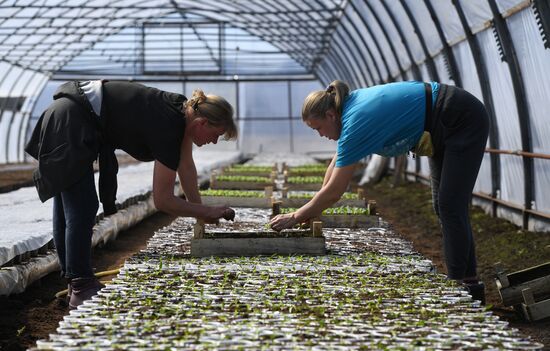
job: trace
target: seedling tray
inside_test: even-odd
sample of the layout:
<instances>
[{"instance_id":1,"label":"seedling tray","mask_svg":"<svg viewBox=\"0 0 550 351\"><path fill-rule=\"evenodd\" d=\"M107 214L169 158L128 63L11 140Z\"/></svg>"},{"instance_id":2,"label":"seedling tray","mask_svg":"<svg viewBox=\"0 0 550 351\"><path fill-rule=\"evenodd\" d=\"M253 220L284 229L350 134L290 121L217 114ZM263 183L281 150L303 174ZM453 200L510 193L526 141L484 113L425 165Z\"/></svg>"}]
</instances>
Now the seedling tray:
<instances>
[{"instance_id":1,"label":"seedling tray","mask_svg":"<svg viewBox=\"0 0 550 351\"><path fill-rule=\"evenodd\" d=\"M258 170L243 168L235 168L225 167L227 168L222 168L219 172L219 173L224 175L239 176L252 176L267 177L271 177L273 173L273 172L278 173L274 170Z\"/></svg>"},{"instance_id":2,"label":"seedling tray","mask_svg":"<svg viewBox=\"0 0 550 351\"><path fill-rule=\"evenodd\" d=\"M211 183L210 187L213 189L221 189L244 190L262 190L266 188L264 187L270 186L275 187L274 182L264 183L247 182L229 181L220 181L216 180L215 182Z\"/></svg>"},{"instance_id":3,"label":"seedling tray","mask_svg":"<svg viewBox=\"0 0 550 351\"><path fill-rule=\"evenodd\" d=\"M315 230L310 229L286 230L279 232L270 230L266 231L238 231L206 232L202 223L196 223L194 231L194 237L191 241L191 256L196 257L219 256L245 256L268 255L278 254L279 255L292 255L296 254L305 255L324 255L326 252L326 245L319 223L312 226Z\"/></svg>"},{"instance_id":4,"label":"seedling tray","mask_svg":"<svg viewBox=\"0 0 550 351\"><path fill-rule=\"evenodd\" d=\"M300 207L304 205L312 199L310 198L282 198L280 199L282 207ZM365 207L365 200L353 199L342 199L335 203L333 206L337 207L341 206L360 207Z\"/></svg>"},{"instance_id":5,"label":"seedling tray","mask_svg":"<svg viewBox=\"0 0 550 351\"><path fill-rule=\"evenodd\" d=\"M325 210L321 216L314 219L314 221L321 221L324 228L365 228L380 227L382 224L380 217L373 215L369 215L369 208L357 209L361 210L357 213L351 212L346 213L345 211L355 211L356 209L344 209L344 212L334 211L339 209L330 208ZM272 217L281 213L287 213L295 211L295 208L281 208L281 201L274 201L272 207ZM326 212L330 210L331 212Z\"/></svg>"}]
</instances>

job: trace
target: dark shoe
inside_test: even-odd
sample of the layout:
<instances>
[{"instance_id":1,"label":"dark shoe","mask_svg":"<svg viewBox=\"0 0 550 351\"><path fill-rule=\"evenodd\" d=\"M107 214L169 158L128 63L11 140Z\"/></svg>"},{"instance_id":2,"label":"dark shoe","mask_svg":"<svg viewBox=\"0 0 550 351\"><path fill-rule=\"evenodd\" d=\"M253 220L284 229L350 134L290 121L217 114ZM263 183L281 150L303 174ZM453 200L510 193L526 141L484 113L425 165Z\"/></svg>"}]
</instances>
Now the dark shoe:
<instances>
[{"instance_id":1,"label":"dark shoe","mask_svg":"<svg viewBox=\"0 0 550 351\"><path fill-rule=\"evenodd\" d=\"M485 305L486 301L485 300L485 287L483 282L480 281L476 283L469 283L465 284L465 289L469 292L473 299L481 302L481 305Z\"/></svg>"},{"instance_id":2,"label":"dark shoe","mask_svg":"<svg viewBox=\"0 0 550 351\"><path fill-rule=\"evenodd\" d=\"M98 291L102 289L105 286L99 282L94 276L93 278L76 278L72 279L70 284L72 292L71 293L69 302L69 306L71 309L75 309L85 301L96 295Z\"/></svg>"}]
</instances>

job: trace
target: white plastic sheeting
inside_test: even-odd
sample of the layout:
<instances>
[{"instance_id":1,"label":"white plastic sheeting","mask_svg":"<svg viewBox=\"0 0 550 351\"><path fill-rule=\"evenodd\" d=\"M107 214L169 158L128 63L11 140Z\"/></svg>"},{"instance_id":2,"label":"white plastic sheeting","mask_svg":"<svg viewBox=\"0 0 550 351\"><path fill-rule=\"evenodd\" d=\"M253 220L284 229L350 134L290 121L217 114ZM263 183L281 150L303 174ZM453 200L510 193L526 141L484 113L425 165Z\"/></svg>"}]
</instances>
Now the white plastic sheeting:
<instances>
[{"instance_id":1,"label":"white plastic sheeting","mask_svg":"<svg viewBox=\"0 0 550 351\"><path fill-rule=\"evenodd\" d=\"M465 38L464 32L458 16L457 12L455 8L450 0L446 0L442 1L431 1L430 2L436 13L443 31L446 39L450 46Z\"/></svg>"},{"instance_id":2,"label":"white plastic sheeting","mask_svg":"<svg viewBox=\"0 0 550 351\"><path fill-rule=\"evenodd\" d=\"M526 95L529 106L533 153L549 153L550 147L550 133L549 112L548 108L550 100L550 50L544 48L541 41L535 41L530 39L540 37L539 31L532 11L522 11L510 17L508 22L519 60L526 89ZM550 198L547 193L550 188L550 160L534 159L535 169L534 175L535 179L535 208L546 213L550 212ZM516 157L520 162L522 158Z\"/></svg>"},{"instance_id":3,"label":"white plastic sheeting","mask_svg":"<svg viewBox=\"0 0 550 351\"><path fill-rule=\"evenodd\" d=\"M382 176L384 175L387 170L389 162L389 159L386 157L378 155L373 155L368 162L365 170L361 179L358 184L361 186L371 183L375 183L379 181Z\"/></svg>"}]
</instances>

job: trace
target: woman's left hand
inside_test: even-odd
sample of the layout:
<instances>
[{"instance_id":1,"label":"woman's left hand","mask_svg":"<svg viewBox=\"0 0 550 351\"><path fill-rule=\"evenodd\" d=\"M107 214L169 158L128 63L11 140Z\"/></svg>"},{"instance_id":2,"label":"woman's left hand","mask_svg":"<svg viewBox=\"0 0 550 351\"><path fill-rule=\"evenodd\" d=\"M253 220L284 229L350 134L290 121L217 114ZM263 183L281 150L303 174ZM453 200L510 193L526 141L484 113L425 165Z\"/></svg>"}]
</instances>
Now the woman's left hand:
<instances>
[{"instance_id":1,"label":"woman's left hand","mask_svg":"<svg viewBox=\"0 0 550 351\"><path fill-rule=\"evenodd\" d=\"M269 223L272 229L276 231L280 231L284 229L291 228L298 223L298 222L295 217L295 212L287 214L282 214L278 215L271 219Z\"/></svg>"}]
</instances>

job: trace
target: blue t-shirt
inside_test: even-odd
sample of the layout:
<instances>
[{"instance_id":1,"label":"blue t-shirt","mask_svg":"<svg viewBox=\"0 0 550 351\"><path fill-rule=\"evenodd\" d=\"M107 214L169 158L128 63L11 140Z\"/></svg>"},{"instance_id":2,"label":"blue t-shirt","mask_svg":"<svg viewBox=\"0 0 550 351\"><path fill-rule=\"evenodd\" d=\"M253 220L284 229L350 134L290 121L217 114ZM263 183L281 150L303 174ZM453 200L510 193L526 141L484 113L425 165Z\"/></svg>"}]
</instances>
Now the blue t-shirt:
<instances>
[{"instance_id":1,"label":"blue t-shirt","mask_svg":"<svg viewBox=\"0 0 550 351\"><path fill-rule=\"evenodd\" d=\"M335 167L343 167L357 162L362 158L374 153L384 156L395 156L405 153L417 144L424 130L425 116L425 88L423 82L407 81L385 84L352 91L345 99L341 118L342 124L341 132L337 145L337 156ZM435 104L440 84L432 81L432 100Z\"/></svg>"}]
</instances>

